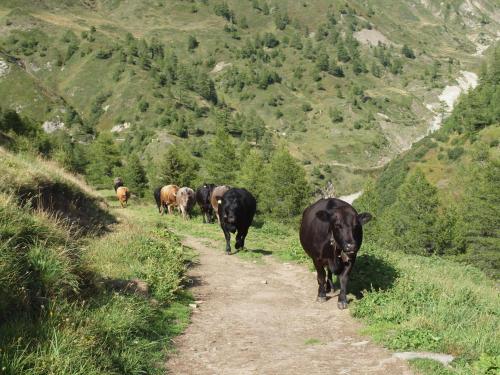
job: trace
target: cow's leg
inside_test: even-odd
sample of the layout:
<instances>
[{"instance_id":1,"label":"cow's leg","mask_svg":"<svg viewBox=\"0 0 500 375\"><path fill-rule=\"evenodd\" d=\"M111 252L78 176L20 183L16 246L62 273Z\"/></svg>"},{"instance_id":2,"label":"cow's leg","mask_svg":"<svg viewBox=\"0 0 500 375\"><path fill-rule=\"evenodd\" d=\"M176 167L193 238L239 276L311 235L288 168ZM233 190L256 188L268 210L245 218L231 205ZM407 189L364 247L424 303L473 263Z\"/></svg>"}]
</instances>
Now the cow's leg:
<instances>
[{"instance_id":1,"label":"cow's leg","mask_svg":"<svg viewBox=\"0 0 500 375\"><path fill-rule=\"evenodd\" d=\"M332 291L334 292L335 290L335 288L332 277L332 272L330 268L331 267L327 267L327 278L326 283L327 281L326 289L326 293L328 293Z\"/></svg>"},{"instance_id":2,"label":"cow's leg","mask_svg":"<svg viewBox=\"0 0 500 375\"><path fill-rule=\"evenodd\" d=\"M223 230L226 242L226 253L229 254L231 253L230 240L230 233L222 224L221 226L222 230Z\"/></svg>"},{"instance_id":3,"label":"cow's leg","mask_svg":"<svg viewBox=\"0 0 500 375\"><path fill-rule=\"evenodd\" d=\"M173 214L172 206L171 204L167 204L167 208L168 214Z\"/></svg>"},{"instance_id":4,"label":"cow's leg","mask_svg":"<svg viewBox=\"0 0 500 375\"><path fill-rule=\"evenodd\" d=\"M207 214L203 209L202 211L202 219L204 224L207 223Z\"/></svg>"},{"instance_id":5,"label":"cow's leg","mask_svg":"<svg viewBox=\"0 0 500 375\"><path fill-rule=\"evenodd\" d=\"M326 275L324 267L322 263L318 261L313 261L315 267L317 272L317 279L319 287L318 288L318 294L317 301L321 302L325 302L326 300Z\"/></svg>"},{"instance_id":6,"label":"cow's leg","mask_svg":"<svg viewBox=\"0 0 500 375\"><path fill-rule=\"evenodd\" d=\"M248 232L248 228L243 228L240 230L238 230L238 232L236 236L236 240L235 247L237 249L243 249L244 247L244 243L246 236Z\"/></svg>"},{"instance_id":7,"label":"cow's leg","mask_svg":"<svg viewBox=\"0 0 500 375\"><path fill-rule=\"evenodd\" d=\"M347 301L346 294L348 279L354 263L354 260L350 260L345 266L342 272L339 277L340 279L340 292L338 300L338 308L341 309L346 309L347 307Z\"/></svg>"}]
</instances>

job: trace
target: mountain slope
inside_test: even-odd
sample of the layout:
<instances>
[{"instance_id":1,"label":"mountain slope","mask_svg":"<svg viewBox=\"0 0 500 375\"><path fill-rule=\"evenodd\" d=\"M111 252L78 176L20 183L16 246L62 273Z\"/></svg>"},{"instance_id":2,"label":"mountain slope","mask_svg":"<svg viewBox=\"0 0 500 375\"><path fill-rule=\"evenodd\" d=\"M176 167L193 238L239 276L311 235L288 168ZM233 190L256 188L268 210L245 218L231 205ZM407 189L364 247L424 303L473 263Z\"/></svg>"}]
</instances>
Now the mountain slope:
<instances>
[{"instance_id":1,"label":"mountain slope","mask_svg":"<svg viewBox=\"0 0 500 375\"><path fill-rule=\"evenodd\" d=\"M3 37L0 43L5 51L23 60L27 71L52 92L65 99L67 105L46 104L51 110L25 111L40 121L61 119L72 132L85 135L90 129L109 130L120 123L126 129L117 139L141 138L137 151L143 152L147 145L150 153L172 142L180 142L192 147L200 136L210 136L220 122L233 134L257 141L248 135L239 113L254 123L259 116L275 140L285 139L292 153L307 164L317 183L332 179L340 192L360 188L371 169L381 166L425 132L433 114L425 104L435 102L441 87L454 80L462 69L476 69L481 56L473 56L479 43L491 44L499 29L499 16L494 1L467 2L458 1L448 5L435 1L409 2L328 2L319 0L306 2L280 1L269 3L262 1L137 2L127 1L4 2L0 9ZM27 101L25 93L3 77L0 84L20 98L8 103L13 109ZM59 112L73 113L73 108L81 117L65 116ZM211 81L216 91L218 107L215 103ZM190 36L197 42L188 49Z\"/></svg>"}]
</instances>

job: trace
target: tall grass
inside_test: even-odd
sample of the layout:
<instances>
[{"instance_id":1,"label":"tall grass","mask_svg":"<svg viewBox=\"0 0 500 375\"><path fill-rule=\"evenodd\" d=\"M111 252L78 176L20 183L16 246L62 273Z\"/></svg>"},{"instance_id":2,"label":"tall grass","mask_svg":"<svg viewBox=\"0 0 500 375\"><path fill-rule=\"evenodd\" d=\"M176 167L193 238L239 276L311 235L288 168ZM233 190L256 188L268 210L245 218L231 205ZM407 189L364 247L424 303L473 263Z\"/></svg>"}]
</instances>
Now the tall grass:
<instances>
[{"instance_id":1,"label":"tall grass","mask_svg":"<svg viewBox=\"0 0 500 375\"><path fill-rule=\"evenodd\" d=\"M93 203L98 209L86 213L112 215L100 205L106 203L94 192L90 196L75 183L66 179L65 173L37 159L30 159L34 164L15 176L13 171L25 162L24 157L5 153L0 155L0 173L8 177L0 189L0 374L163 374L162 363L171 338L186 326L189 316L189 295L181 289L184 276L192 255L182 247L178 238L167 230L164 225L156 225L157 219L126 216L131 211L121 211L120 224L107 228L107 232L85 232L79 227L75 229L70 218L61 211L46 211L52 207L39 207L35 209L27 201L25 205L19 194L21 186L31 186L36 190L40 182L54 186L64 186L63 192L72 194L56 194L52 197L59 201L58 209L77 205L71 198L82 197L81 202ZM132 278L147 283L147 291L139 294L125 287Z\"/></svg>"},{"instance_id":2,"label":"tall grass","mask_svg":"<svg viewBox=\"0 0 500 375\"><path fill-rule=\"evenodd\" d=\"M364 294L363 298L355 302L352 307L352 314L367 323L366 333L370 334L379 342L394 350L424 350L447 353L458 357L453 364L458 373L471 373L479 361L484 362L488 358L495 362L498 370L500 349L500 301L496 284L482 272L474 267L460 264L436 257L421 257L390 253L366 243L362 252L386 261L397 273L392 286L384 290L372 290ZM363 283L368 286L371 280L384 276L375 272L364 275Z\"/></svg>"}]
</instances>

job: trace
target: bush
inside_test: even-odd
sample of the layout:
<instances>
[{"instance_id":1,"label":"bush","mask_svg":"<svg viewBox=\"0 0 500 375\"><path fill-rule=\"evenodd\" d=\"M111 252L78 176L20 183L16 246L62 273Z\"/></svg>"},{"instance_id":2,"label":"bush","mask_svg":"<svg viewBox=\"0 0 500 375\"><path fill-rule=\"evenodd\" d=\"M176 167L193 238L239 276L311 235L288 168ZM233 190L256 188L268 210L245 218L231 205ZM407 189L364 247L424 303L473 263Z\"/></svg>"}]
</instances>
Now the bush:
<instances>
[{"instance_id":1,"label":"bush","mask_svg":"<svg viewBox=\"0 0 500 375\"><path fill-rule=\"evenodd\" d=\"M449 159L452 160L456 160L461 157L464 153L464 148L460 146L459 146L448 150L447 153Z\"/></svg>"},{"instance_id":2,"label":"bush","mask_svg":"<svg viewBox=\"0 0 500 375\"><path fill-rule=\"evenodd\" d=\"M301 107L303 112L308 112L312 111L313 108L312 107L310 103L303 103Z\"/></svg>"}]
</instances>

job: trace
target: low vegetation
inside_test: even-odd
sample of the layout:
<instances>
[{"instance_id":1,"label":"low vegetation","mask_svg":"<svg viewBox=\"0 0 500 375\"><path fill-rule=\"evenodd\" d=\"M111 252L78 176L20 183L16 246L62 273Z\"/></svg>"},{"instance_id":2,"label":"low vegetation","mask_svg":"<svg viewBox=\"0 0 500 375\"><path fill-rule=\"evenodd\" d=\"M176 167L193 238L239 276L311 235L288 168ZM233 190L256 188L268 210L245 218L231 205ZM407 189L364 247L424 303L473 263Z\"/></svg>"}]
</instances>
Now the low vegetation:
<instances>
[{"instance_id":1,"label":"low vegetation","mask_svg":"<svg viewBox=\"0 0 500 375\"><path fill-rule=\"evenodd\" d=\"M179 240L163 226L123 216L120 224L103 223L101 228L111 232L107 234L92 231L91 237L79 228L72 227L63 209L72 205L93 204L97 211L85 211L88 221L79 223L93 228L103 214L108 218L113 218L103 206L104 201L81 181L45 161L16 156L2 151L1 174L7 177L0 193L0 367L5 374L69 374L164 373L161 365L171 337L179 332L187 324L189 313L187 305L190 298L181 288L187 263L192 257L180 244ZM56 209L45 205L34 207L30 202L37 199L36 195L26 202L18 192L27 184L35 191L49 183L60 188L51 198L62 200L85 197L85 201L74 200L58 204ZM22 171L16 177L12 171Z\"/></svg>"},{"instance_id":2,"label":"low vegetation","mask_svg":"<svg viewBox=\"0 0 500 375\"><path fill-rule=\"evenodd\" d=\"M369 210L375 214L375 220L368 233L374 237L379 245L394 251L402 251L408 254L441 255L479 267L492 277L498 279L500 256L498 249L500 245L499 198L500 155L497 140L500 134L499 116L491 101L500 94L499 78L500 72L498 63L500 50L497 49L489 64L484 66L480 85L468 95L463 96L457 107L445 122L443 129L424 138L413 146L411 150L392 161L373 184L369 184L362 198L356 202L358 207Z\"/></svg>"}]
</instances>

